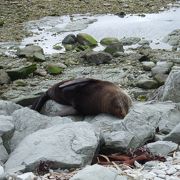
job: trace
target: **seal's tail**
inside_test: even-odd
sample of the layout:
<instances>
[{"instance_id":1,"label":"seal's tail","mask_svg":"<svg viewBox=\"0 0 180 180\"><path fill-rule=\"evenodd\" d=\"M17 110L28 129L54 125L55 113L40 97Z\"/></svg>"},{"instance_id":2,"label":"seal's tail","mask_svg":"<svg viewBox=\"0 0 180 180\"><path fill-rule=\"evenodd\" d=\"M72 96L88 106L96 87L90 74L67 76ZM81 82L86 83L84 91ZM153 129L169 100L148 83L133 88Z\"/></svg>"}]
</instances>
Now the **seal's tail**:
<instances>
[{"instance_id":1,"label":"seal's tail","mask_svg":"<svg viewBox=\"0 0 180 180\"><path fill-rule=\"evenodd\" d=\"M48 93L45 93L42 95L32 104L31 109L36 111L40 112L42 108L46 101L50 99L50 97L46 94Z\"/></svg>"}]
</instances>

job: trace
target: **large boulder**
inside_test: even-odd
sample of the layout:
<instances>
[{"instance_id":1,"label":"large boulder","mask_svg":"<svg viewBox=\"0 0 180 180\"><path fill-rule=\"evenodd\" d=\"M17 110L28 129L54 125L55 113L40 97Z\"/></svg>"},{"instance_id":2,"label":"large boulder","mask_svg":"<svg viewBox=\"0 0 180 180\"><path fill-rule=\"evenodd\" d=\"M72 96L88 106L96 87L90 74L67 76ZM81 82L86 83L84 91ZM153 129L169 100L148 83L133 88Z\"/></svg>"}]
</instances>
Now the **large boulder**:
<instances>
[{"instance_id":1,"label":"large boulder","mask_svg":"<svg viewBox=\"0 0 180 180\"><path fill-rule=\"evenodd\" d=\"M40 130L25 137L15 150L11 153L9 158L5 165L6 171L10 171L12 169L23 165L22 170L27 171L33 171L37 168L40 163L44 161L50 164L52 169L57 168L70 168L81 167L91 163L98 144L99 138L96 134L93 127L89 123L85 122L78 122L76 123L70 123L62 125L56 125L46 129Z\"/></svg>"},{"instance_id":2,"label":"large boulder","mask_svg":"<svg viewBox=\"0 0 180 180\"><path fill-rule=\"evenodd\" d=\"M128 180L128 177L124 175L120 175L120 172L118 171L114 168L110 167L106 167L95 164L96 165L90 166L88 166L80 171L75 175L71 178L69 179L72 180Z\"/></svg>"},{"instance_id":3,"label":"large boulder","mask_svg":"<svg viewBox=\"0 0 180 180\"><path fill-rule=\"evenodd\" d=\"M13 123L15 127L15 131L13 136L11 139L9 148L12 150L14 150L16 146L20 143L23 138L32 133L40 129L42 129L53 126L53 125L57 125L67 123L73 122L68 118L64 117L65 118L59 117L50 117L39 114L39 113L28 108L22 108L20 109L15 111L12 115L13 119L12 118L12 123Z\"/></svg>"},{"instance_id":4,"label":"large boulder","mask_svg":"<svg viewBox=\"0 0 180 180\"><path fill-rule=\"evenodd\" d=\"M157 127L161 133L169 133L180 121L180 112L178 104L173 103L169 102L160 103L152 102L148 102L144 103L138 103L133 106L128 114L123 120L124 121L116 121L112 123L114 124L110 126L109 131L110 132L106 131L106 135L104 132L105 146L106 144L108 149L111 145L111 147L119 150L125 150L131 148L136 148L142 146L146 142L149 140L154 138L156 131ZM126 141L127 143L124 142Z\"/></svg>"}]
</instances>

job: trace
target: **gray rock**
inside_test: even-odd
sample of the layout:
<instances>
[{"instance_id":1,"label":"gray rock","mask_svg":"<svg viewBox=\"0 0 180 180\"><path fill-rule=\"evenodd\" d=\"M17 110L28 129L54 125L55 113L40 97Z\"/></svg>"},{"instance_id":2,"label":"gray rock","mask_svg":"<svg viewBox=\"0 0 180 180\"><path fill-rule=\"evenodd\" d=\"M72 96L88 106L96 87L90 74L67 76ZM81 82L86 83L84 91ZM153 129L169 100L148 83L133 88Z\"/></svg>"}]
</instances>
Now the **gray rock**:
<instances>
[{"instance_id":1,"label":"gray rock","mask_svg":"<svg viewBox=\"0 0 180 180\"><path fill-rule=\"evenodd\" d=\"M106 63L110 63L110 62L112 59L113 58L111 54L104 52L90 52L88 53L87 53L84 57L87 63L88 62L90 64L95 64L97 65Z\"/></svg>"},{"instance_id":2,"label":"gray rock","mask_svg":"<svg viewBox=\"0 0 180 180\"><path fill-rule=\"evenodd\" d=\"M0 115L0 137L2 138L4 147L6 148L7 152L10 152L9 146L9 142L12 136L13 136L14 130L14 126L11 121L12 121L12 116L8 116Z\"/></svg>"},{"instance_id":3,"label":"gray rock","mask_svg":"<svg viewBox=\"0 0 180 180\"><path fill-rule=\"evenodd\" d=\"M62 44L75 44L77 42L76 37L74 34L70 34L68 35L62 40Z\"/></svg>"},{"instance_id":4,"label":"gray rock","mask_svg":"<svg viewBox=\"0 0 180 180\"><path fill-rule=\"evenodd\" d=\"M138 44L144 46L145 45L149 45L151 41L146 40L142 40L138 42Z\"/></svg>"},{"instance_id":5,"label":"gray rock","mask_svg":"<svg viewBox=\"0 0 180 180\"><path fill-rule=\"evenodd\" d=\"M152 79L141 79L137 82L136 86L137 84L137 87L145 89L154 89L158 87L158 85L157 81L156 81Z\"/></svg>"},{"instance_id":6,"label":"gray rock","mask_svg":"<svg viewBox=\"0 0 180 180\"><path fill-rule=\"evenodd\" d=\"M43 50L40 46L33 45L29 45L29 46L24 47L26 48L18 49L17 54L19 57L24 57L28 58L33 59L36 61L45 61L45 58Z\"/></svg>"},{"instance_id":7,"label":"gray rock","mask_svg":"<svg viewBox=\"0 0 180 180\"><path fill-rule=\"evenodd\" d=\"M0 136L0 162L4 162L2 163L6 162L6 161L8 158L8 154L3 144L2 138Z\"/></svg>"},{"instance_id":8,"label":"gray rock","mask_svg":"<svg viewBox=\"0 0 180 180\"><path fill-rule=\"evenodd\" d=\"M168 76L167 74L156 74L154 77L154 78L158 83L159 85L163 85L165 82Z\"/></svg>"},{"instance_id":9,"label":"gray rock","mask_svg":"<svg viewBox=\"0 0 180 180\"><path fill-rule=\"evenodd\" d=\"M163 94L161 100L165 101L170 100L174 102L180 102L180 70L172 70L167 79L165 83L164 88Z\"/></svg>"},{"instance_id":10,"label":"gray rock","mask_svg":"<svg viewBox=\"0 0 180 180\"><path fill-rule=\"evenodd\" d=\"M43 53L35 52L33 55L34 62L35 61L40 62L44 62L46 59L44 54Z\"/></svg>"},{"instance_id":11,"label":"gray rock","mask_svg":"<svg viewBox=\"0 0 180 180\"><path fill-rule=\"evenodd\" d=\"M116 43L108 45L104 50L106 52L112 55L116 53L117 52L124 52L123 46L121 42L117 43Z\"/></svg>"},{"instance_id":12,"label":"gray rock","mask_svg":"<svg viewBox=\"0 0 180 180\"><path fill-rule=\"evenodd\" d=\"M10 142L10 149L12 150L16 149L15 148L20 142L23 138L32 133L40 129L42 129L56 125L68 123L72 122L69 118L63 117L65 118L59 117L50 117L39 114L39 113L28 108L22 108L20 109L15 111L12 115L13 118L12 123L13 123L15 127L15 131L13 136Z\"/></svg>"},{"instance_id":13,"label":"gray rock","mask_svg":"<svg viewBox=\"0 0 180 180\"><path fill-rule=\"evenodd\" d=\"M155 63L151 61L143 61L142 64L144 70L146 71L150 71L155 65Z\"/></svg>"},{"instance_id":14,"label":"gray rock","mask_svg":"<svg viewBox=\"0 0 180 180\"><path fill-rule=\"evenodd\" d=\"M119 173L116 169L110 167L106 167L95 164L96 165L90 166L88 166L80 171L75 175L71 178L69 179L72 180L103 180L101 179L106 180L128 180L128 177L121 175L119 175L120 171Z\"/></svg>"},{"instance_id":15,"label":"gray rock","mask_svg":"<svg viewBox=\"0 0 180 180\"><path fill-rule=\"evenodd\" d=\"M155 132L157 127L159 127L160 132L170 132L176 125L176 124L180 122L180 112L178 106L175 104L170 102L162 103L151 102L147 102L145 103L138 103L133 106L128 114L123 120L124 121L119 121L113 122L112 132L120 131L120 133L119 134L123 133L121 131L125 131L127 136L129 136L129 140L132 139L129 144L128 142L127 144L128 148L136 148L142 146L146 142L151 139L154 138ZM125 147L119 144L119 148L120 148L124 149ZM130 138L132 134L133 138Z\"/></svg>"},{"instance_id":16,"label":"gray rock","mask_svg":"<svg viewBox=\"0 0 180 180\"><path fill-rule=\"evenodd\" d=\"M165 136L163 140L168 141L172 141L178 144L180 144L180 123L173 128L175 129L171 129L173 130L166 136Z\"/></svg>"},{"instance_id":17,"label":"gray rock","mask_svg":"<svg viewBox=\"0 0 180 180\"><path fill-rule=\"evenodd\" d=\"M126 37L128 38L124 38L120 39L120 42L125 46L126 46L129 45L127 46L131 45L136 44L142 39L138 37Z\"/></svg>"},{"instance_id":18,"label":"gray rock","mask_svg":"<svg viewBox=\"0 0 180 180\"><path fill-rule=\"evenodd\" d=\"M158 62L157 62L156 66L151 69L153 77L154 76L157 74L168 74L170 72L171 68L173 65L173 63L172 62L160 61Z\"/></svg>"},{"instance_id":19,"label":"gray rock","mask_svg":"<svg viewBox=\"0 0 180 180\"><path fill-rule=\"evenodd\" d=\"M178 148L178 144L174 143L170 141L156 141L158 142L148 143L146 146L150 151L153 155L157 155L166 156L170 153L176 151Z\"/></svg>"},{"instance_id":20,"label":"gray rock","mask_svg":"<svg viewBox=\"0 0 180 180\"><path fill-rule=\"evenodd\" d=\"M175 30L166 36L163 40L165 42L171 45L172 46L179 46L180 48L180 29L176 29L178 30Z\"/></svg>"},{"instance_id":21,"label":"gray rock","mask_svg":"<svg viewBox=\"0 0 180 180\"><path fill-rule=\"evenodd\" d=\"M103 139L104 137L105 146L106 148L120 151L126 150L130 148L131 148L131 141L133 140L134 136L135 135L128 133L130 132L124 131L115 131L117 132L105 133L104 132Z\"/></svg>"},{"instance_id":22,"label":"gray rock","mask_svg":"<svg viewBox=\"0 0 180 180\"><path fill-rule=\"evenodd\" d=\"M4 115L10 115L16 110L21 108L23 107L10 101L6 101L0 100L0 116L1 114Z\"/></svg>"},{"instance_id":23,"label":"gray rock","mask_svg":"<svg viewBox=\"0 0 180 180\"><path fill-rule=\"evenodd\" d=\"M98 144L99 138L97 137L93 127L89 123L85 122L78 122L76 123L72 123L61 125L56 125L46 129L40 130L36 132L31 134L23 139L16 149L11 153L9 158L5 165L6 172L13 168L17 167L23 164L24 166L24 171L26 172L35 170L40 162L41 161L46 161L51 163L51 169L62 168L70 168L81 167L91 163L93 157Z\"/></svg>"},{"instance_id":24,"label":"gray rock","mask_svg":"<svg viewBox=\"0 0 180 180\"><path fill-rule=\"evenodd\" d=\"M9 116L0 115L0 137L5 136L7 136L12 133L14 129L14 125L11 123L12 119L12 118L13 117Z\"/></svg>"},{"instance_id":25,"label":"gray rock","mask_svg":"<svg viewBox=\"0 0 180 180\"><path fill-rule=\"evenodd\" d=\"M6 72L2 69L0 69L0 85L7 84L11 83L10 82L10 78Z\"/></svg>"}]
</instances>

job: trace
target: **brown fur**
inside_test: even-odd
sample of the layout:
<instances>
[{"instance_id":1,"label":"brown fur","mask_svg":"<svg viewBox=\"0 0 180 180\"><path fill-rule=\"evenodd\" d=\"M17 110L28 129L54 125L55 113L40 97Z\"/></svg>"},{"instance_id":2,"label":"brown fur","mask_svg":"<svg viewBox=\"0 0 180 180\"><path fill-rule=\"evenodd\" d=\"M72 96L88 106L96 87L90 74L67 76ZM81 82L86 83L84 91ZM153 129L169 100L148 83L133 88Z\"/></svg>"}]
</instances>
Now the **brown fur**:
<instances>
[{"instance_id":1,"label":"brown fur","mask_svg":"<svg viewBox=\"0 0 180 180\"><path fill-rule=\"evenodd\" d=\"M33 104L32 109L39 111L40 111L45 102L49 99L51 99L61 104L65 105L69 105L76 109L80 114L87 115L95 115L101 113L108 113L121 118L125 117L128 112L130 107L132 103L131 98L119 87L111 82L98 80L94 79L90 79L82 78L83 79L78 79L60 82L51 87L38 101Z\"/></svg>"}]
</instances>

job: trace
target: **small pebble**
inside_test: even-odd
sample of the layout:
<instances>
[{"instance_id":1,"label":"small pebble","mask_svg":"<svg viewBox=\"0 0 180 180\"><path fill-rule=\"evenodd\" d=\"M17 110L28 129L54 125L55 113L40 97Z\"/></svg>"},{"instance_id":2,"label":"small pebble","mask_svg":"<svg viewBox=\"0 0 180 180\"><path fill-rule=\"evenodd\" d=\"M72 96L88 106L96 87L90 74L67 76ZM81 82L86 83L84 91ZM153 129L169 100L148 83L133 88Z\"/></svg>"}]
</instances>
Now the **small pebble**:
<instances>
[{"instance_id":1,"label":"small pebble","mask_svg":"<svg viewBox=\"0 0 180 180\"><path fill-rule=\"evenodd\" d=\"M174 167L170 167L170 169L169 169L165 172L169 175L171 175L177 172L177 171Z\"/></svg>"}]
</instances>

